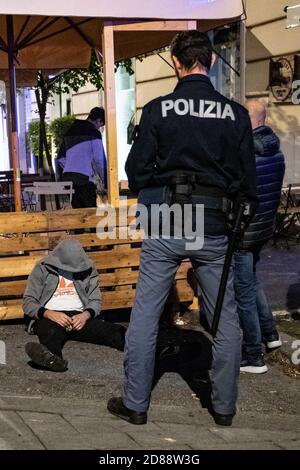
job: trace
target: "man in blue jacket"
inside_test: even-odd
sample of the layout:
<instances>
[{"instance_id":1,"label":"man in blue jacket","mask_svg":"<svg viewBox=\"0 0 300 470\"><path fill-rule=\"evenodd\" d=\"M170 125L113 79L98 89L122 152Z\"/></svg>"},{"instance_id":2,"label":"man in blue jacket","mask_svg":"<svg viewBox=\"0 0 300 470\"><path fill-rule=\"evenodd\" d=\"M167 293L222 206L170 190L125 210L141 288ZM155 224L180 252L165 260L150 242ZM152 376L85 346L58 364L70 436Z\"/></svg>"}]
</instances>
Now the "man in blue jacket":
<instances>
[{"instance_id":1,"label":"man in blue jacket","mask_svg":"<svg viewBox=\"0 0 300 470\"><path fill-rule=\"evenodd\" d=\"M285 169L284 157L280 149L280 141L271 128L265 125L266 117L266 110L263 104L256 100L247 101L247 107L252 124L256 159L257 187L257 194L259 201L259 205L255 215L245 233L239 250L235 255L235 289L240 321L243 332L243 345L241 371L253 373L264 373L268 370L265 364L262 351L262 342L264 342L268 350L272 350L281 346L281 341L275 326L271 310L262 287L256 276L256 267L262 246L273 236L274 223L281 196L281 190Z\"/></svg>"}]
</instances>

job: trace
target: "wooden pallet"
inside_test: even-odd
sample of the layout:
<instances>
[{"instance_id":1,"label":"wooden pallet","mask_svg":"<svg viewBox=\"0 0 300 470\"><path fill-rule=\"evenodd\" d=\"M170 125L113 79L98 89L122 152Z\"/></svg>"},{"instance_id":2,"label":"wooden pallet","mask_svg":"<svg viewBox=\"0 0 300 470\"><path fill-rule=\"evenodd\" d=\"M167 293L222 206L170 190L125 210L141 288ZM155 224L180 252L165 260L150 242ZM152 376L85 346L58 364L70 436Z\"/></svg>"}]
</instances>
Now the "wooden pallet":
<instances>
[{"instance_id":1,"label":"wooden pallet","mask_svg":"<svg viewBox=\"0 0 300 470\"><path fill-rule=\"evenodd\" d=\"M73 234L76 229L90 229L94 230L98 223L105 216L97 216L95 209L69 209L51 212L34 212L0 213L0 321L23 317L22 304L22 298L28 276L37 262L47 255L62 239L71 238L79 240L95 263L99 273L99 277L102 294L102 310L127 308L133 305L138 274L141 239L140 232L129 233L128 238L118 239L119 232L128 229L121 223L108 228L116 231L114 238L99 239L96 233L87 233ZM189 261L184 261L179 268L176 275L176 288L173 293L180 302L193 302L193 291L187 281L187 273L191 267Z\"/></svg>"}]
</instances>

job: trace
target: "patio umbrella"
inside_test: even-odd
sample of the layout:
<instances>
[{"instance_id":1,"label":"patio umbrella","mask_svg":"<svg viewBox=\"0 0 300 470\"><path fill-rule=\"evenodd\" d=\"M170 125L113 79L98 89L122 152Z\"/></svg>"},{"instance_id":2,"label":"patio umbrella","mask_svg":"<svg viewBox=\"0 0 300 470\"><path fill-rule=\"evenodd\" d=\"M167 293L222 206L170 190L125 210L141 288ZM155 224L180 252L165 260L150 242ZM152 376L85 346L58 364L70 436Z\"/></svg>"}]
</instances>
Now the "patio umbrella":
<instances>
[{"instance_id":1,"label":"patio umbrella","mask_svg":"<svg viewBox=\"0 0 300 470\"><path fill-rule=\"evenodd\" d=\"M138 0L95 0L64 2L60 0L52 0L44 3L39 0L32 0L28 3L21 0L0 0L0 79L8 72L10 86L11 130L11 144L14 175L15 209L21 211L20 167L19 163L16 94L17 81L16 70L20 77L19 81L24 84L32 75L32 70L61 69L83 67L88 66L92 47L105 53L104 67L107 100L111 99L111 110L114 106L113 61L131 57L166 46L176 30L189 28L189 20L194 20L193 27L206 30L240 19L243 12L242 0L153 0L149 2ZM116 165L116 146L108 144L108 156L109 170L117 182ZM115 109L107 119L106 130L115 136L113 129L115 125ZM156 21L158 26L152 28L150 24Z\"/></svg>"}]
</instances>

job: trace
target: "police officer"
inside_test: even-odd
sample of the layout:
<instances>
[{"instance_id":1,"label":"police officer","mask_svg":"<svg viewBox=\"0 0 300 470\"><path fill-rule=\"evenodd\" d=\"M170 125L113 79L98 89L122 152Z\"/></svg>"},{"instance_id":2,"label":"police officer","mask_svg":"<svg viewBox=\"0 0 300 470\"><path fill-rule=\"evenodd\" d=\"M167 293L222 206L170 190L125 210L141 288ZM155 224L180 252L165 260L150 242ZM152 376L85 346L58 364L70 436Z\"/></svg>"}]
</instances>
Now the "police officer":
<instances>
[{"instance_id":1,"label":"police officer","mask_svg":"<svg viewBox=\"0 0 300 470\"><path fill-rule=\"evenodd\" d=\"M173 93L153 100L145 106L141 119L139 132L126 162L126 169L130 188L141 195L145 190L166 186L172 189L174 196L173 201L181 201L186 197L188 202L196 200L204 203L204 244L201 250L188 249L185 237L157 238L148 238L144 240L141 253L139 279L129 327L126 337L125 357L124 361L125 377L122 397L110 398L107 409L113 414L134 424L146 424L149 405L159 320L181 259L190 258L202 291L203 310L210 324L212 320L228 242L224 202L234 197L251 202L256 200L255 162L251 126L247 111L240 105L226 98L215 90L207 75L215 59L210 41L206 35L196 30L178 33L171 43L171 56L179 81ZM210 372L212 389L211 398L211 414L218 425L231 425L236 409L240 360L241 341L239 323L234 296L233 273L231 268L224 300L218 331L213 344L213 358Z\"/></svg>"}]
</instances>

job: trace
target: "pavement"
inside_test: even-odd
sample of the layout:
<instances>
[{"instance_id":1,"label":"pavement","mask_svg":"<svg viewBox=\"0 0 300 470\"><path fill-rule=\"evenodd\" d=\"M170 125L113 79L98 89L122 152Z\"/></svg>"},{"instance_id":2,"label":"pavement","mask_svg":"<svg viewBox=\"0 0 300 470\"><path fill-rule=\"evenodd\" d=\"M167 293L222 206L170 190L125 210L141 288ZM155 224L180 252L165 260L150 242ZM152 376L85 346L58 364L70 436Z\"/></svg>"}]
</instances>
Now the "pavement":
<instances>
[{"instance_id":1,"label":"pavement","mask_svg":"<svg viewBox=\"0 0 300 470\"><path fill-rule=\"evenodd\" d=\"M162 360L159 365L156 385L153 391L147 425L135 426L110 415L106 409L107 400L112 396L120 395L123 371L123 354L110 348L88 344L71 342L66 344L64 351L65 358L69 360L69 370L64 373L56 373L31 367L24 349L27 341L37 339L25 334L23 323L0 324L0 362L0 450L9 449L48 449L71 450L75 449L120 450L260 450L300 450L300 379L300 366L292 363L292 354L300 360L300 343L295 350L295 337L282 332L283 346L281 351L265 357L270 370L264 375L241 373L237 415L231 428L217 426L208 412L202 406L207 387L204 371L209 355L206 336L190 322L185 325L181 335L185 335L187 342L195 334L199 335L199 343L179 356ZM299 290L289 287L299 283L300 249L296 246L294 251L266 250L263 255L260 272L273 308L288 311L287 298L293 307L298 308Z\"/></svg>"}]
</instances>

